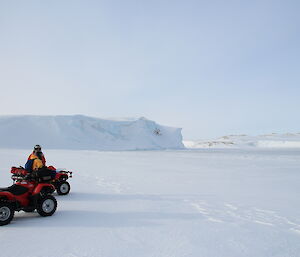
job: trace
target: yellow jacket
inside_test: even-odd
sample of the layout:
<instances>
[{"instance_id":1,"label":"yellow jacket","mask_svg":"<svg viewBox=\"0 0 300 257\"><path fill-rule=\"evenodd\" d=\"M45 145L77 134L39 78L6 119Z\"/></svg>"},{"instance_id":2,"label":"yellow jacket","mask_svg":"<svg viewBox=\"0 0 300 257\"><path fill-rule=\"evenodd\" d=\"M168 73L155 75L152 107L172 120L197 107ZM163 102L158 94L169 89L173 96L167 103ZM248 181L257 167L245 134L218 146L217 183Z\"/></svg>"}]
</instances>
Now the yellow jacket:
<instances>
[{"instance_id":1,"label":"yellow jacket","mask_svg":"<svg viewBox=\"0 0 300 257\"><path fill-rule=\"evenodd\" d=\"M32 159L34 159L32 166L32 170L38 170L38 169L43 167L44 166L42 160L39 159L36 155L32 154L31 154L29 158Z\"/></svg>"}]
</instances>

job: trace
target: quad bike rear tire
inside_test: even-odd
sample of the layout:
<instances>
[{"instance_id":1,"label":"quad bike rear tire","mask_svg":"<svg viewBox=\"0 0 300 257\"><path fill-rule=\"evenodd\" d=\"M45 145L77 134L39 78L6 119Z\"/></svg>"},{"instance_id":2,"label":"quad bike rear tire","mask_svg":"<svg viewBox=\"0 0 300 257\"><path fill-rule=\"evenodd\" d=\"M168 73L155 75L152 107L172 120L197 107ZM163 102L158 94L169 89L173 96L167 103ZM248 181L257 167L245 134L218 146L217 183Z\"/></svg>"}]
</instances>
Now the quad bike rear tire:
<instances>
[{"instance_id":1,"label":"quad bike rear tire","mask_svg":"<svg viewBox=\"0 0 300 257\"><path fill-rule=\"evenodd\" d=\"M66 181L61 181L63 182L59 182L57 186L56 187L56 188L58 195L65 195L69 194L71 188L70 184Z\"/></svg>"},{"instance_id":2,"label":"quad bike rear tire","mask_svg":"<svg viewBox=\"0 0 300 257\"><path fill-rule=\"evenodd\" d=\"M51 195L45 195L47 196L42 196L38 199L36 209L40 216L44 217L48 216L52 216L56 210L57 208L57 202L55 198Z\"/></svg>"},{"instance_id":3,"label":"quad bike rear tire","mask_svg":"<svg viewBox=\"0 0 300 257\"><path fill-rule=\"evenodd\" d=\"M14 212L15 212L14 208L9 203L1 202L0 205L0 226L6 225L10 223L14 216Z\"/></svg>"}]
</instances>

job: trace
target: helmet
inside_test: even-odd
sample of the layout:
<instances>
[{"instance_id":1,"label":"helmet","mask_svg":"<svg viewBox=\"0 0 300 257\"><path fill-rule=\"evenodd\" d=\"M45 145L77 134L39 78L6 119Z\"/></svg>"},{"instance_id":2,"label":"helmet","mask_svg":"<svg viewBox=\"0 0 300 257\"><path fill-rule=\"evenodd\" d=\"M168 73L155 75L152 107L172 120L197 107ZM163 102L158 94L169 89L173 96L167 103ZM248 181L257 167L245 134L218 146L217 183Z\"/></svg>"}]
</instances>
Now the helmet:
<instances>
[{"instance_id":1,"label":"helmet","mask_svg":"<svg viewBox=\"0 0 300 257\"><path fill-rule=\"evenodd\" d=\"M39 145L35 145L34 147L34 151L39 152L41 151L41 146Z\"/></svg>"}]
</instances>

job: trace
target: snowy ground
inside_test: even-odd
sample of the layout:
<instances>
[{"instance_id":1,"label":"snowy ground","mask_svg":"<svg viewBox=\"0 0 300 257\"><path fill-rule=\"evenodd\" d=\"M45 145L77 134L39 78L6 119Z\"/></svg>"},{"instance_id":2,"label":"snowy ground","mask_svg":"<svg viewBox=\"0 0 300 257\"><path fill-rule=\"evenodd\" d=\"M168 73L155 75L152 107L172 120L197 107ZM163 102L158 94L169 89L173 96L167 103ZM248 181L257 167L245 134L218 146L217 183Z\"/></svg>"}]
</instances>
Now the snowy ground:
<instances>
[{"instance_id":1,"label":"snowy ground","mask_svg":"<svg viewBox=\"0 0 300 257\"><path fill-rule=\"evenodd\" d=\"M71 181L72 190L69 196L57 196L59 206L55 216L43 218L34 213L17 213L11 225L0 227L0 257L46 257L166 257L181 257L185 256L202 257L300 257L300 208L299 204L300 192L300 150L226 149L228 150L202 149L204 150L119 152L74 151L45 151L49 163L61 168L68 168L74 171L74 177ZM29 152L22 150L0 150L0 186L8 186L10 182L9 166L23 164Z\"/></svg>"}]
</instances>

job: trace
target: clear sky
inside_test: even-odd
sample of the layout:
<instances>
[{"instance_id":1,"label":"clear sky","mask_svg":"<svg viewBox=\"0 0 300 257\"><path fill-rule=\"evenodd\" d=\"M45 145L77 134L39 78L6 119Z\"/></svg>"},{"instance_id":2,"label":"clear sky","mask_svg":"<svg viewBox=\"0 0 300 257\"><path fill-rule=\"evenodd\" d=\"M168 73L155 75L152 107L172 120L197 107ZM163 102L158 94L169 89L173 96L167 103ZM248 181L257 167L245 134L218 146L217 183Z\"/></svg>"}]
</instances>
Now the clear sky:
<instances>
[{"instance_id":1,"label":"clear sky","mask_svg":"<svg viewBox=\"0 0 300 257\"><path fill-rule=\"evenodd\" d=\"M257 134L276 132L300 132L300 0L255 0L251 1L241 0L183 0L54 0L48 1L0 0L0 114L81 114L99 117L135 117L144 116L165 125L182 127L185 139L210 138L236 133Z\"/></svg>"}]
</instances>

